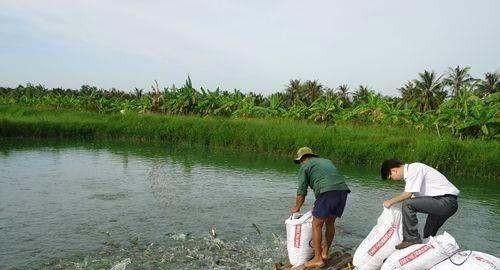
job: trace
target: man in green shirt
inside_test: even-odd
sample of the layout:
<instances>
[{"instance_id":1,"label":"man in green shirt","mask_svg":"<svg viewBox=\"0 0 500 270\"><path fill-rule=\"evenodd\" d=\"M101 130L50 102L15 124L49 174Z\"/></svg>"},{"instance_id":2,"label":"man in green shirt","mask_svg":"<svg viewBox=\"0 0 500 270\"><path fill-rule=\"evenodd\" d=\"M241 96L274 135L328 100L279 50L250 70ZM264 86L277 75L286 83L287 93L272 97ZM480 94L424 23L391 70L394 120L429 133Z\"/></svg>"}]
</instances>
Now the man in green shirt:
<instances>
[{"instance_id":1,"label":"man in green shirt","mask_svg":"<svg viewBox=\"0 0 500 270\"><path fill-rule=\"evenodd\" d=\"M347 196L350 191L343 176L339 173L334 165L330 160L318 157L309 147L301 147L297 153L297 157L294 162L301 165L298 175L298 187L295 205L291 209L292 213L298 212L303 204L309 187L313 190L316 198L312 212L313 218L312 225L313 233L312 237L313 241L314 257L305 264L305 268L320 267L324 266L329 254L329 249L333 240L335 232L335 228L334 224L336 217L340 218L344 210L346 202ZM326 227L325 242L322 246L322 227Z\"/></svg>"}]
</instances>

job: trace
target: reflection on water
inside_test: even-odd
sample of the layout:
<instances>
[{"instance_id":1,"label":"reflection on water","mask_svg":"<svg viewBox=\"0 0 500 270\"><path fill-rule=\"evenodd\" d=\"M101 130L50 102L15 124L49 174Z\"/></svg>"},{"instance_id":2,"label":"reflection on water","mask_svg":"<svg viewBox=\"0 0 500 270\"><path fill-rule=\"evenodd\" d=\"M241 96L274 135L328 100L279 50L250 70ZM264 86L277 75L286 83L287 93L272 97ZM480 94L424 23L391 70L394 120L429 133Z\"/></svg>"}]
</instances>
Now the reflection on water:
<instances>
[{"instance_id":1,"label":"reflection on water","mask_svg":"<svg viewBox=\"0 0 500 270\"><path fill-rule=\"evenodd\" d=\"M124 192L119 192L115 193L109 193L99 194L95 194L89 197L89 199L93 199L108 200L126 199L129 195L128 193Z\"/></svg>"},{"instance_id":2,"label":"reflection on water","mask_svg":"<svg viewBox=\"0 0 500 270\"><path fill-rule=\"evenodd\" d=\"M0 160L0 269L13 268L82 269L107 268L127 258L132 260L127 269L157 268L164 269L227 269L270 268L273 262L286 260L283 222L293 201L296 187L295 176L296 167L288 160L267 156L240 153L166 149L154 145L90 144L53 145L47 142L38 142L51 147L11 143L2 145ZM459 212L445 224L444 229L454 235L462 247L498 255L500 245L498 241L498 189L487 187L473 189L459 185L462 191ZM336 242L354 249L371 229L382 209L382 201L398 191L403 187L375 180L377 175L354 168L344 169L352 191L349 197L345 214L338 222ZM213 238L209 232L212 227L217 228L217 238ZM310 194L303 209L310 207L313 200Z\"/></svg>"}]
</instances>

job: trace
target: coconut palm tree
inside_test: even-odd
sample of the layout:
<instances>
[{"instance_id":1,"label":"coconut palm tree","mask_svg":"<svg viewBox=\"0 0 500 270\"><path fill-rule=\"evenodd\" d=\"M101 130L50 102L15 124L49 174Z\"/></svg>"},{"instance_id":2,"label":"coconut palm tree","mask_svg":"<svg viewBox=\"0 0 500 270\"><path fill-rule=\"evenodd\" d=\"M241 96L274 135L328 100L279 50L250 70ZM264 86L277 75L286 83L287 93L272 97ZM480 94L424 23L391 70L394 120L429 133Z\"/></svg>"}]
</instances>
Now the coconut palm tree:
<instances>
[{"instance_id":1,"label":"coconut palm tree","mask_svg":"<svg viewBox=\"0 0 500 270\"><path fill-rule=\"evenodd\" d=\"M290 106L294 104L298 101L301 100L302 92L302 85L300 80L298 79L291 79L286 87L286 104Z\"/></svg>"},{"instance_id":2,"label":"coconut palm tree","mask_svg":"<svg viewBox=\"0 0 500 270\"><path fill-rule=\"evenodd\" d=\"M337 89L337 94L339 97L341 101L342 99L343 104L348 105L350 104L349 94L350 94L349 90L350 90L348 85L346 84L341 84Z\"/></svg>"},{"instance_id":3,"label":"coconut palm tree","mask_svg":"<svg viewBox=\"0 0 500 270\"><path fill-rule=\"evenodd\" d=\"M359 86L355 93L354 91L353 98L353 103L366 102L368 98L369 94L373 92L368 86L360 85Z\"/></svg>"},{"instance_id":4,"label":"coconut palm tree","mask_svg":"<svg viewBox=\"0 0 500 270\"><path fill-rule=\"evenodd\" d=\"M145 89L141 89L136 87L134 89L136 99L137 98L141 98L143 94L144 90Z\"/></svg>"},{"instance_id":5,"label":"coconut palm tree","mask_svg":"<svg viewBox=\"0 0 500 270\"><path fill-rule=\"evenodd\" d=\"M312 80L307 80L302 86L306 104L310 105L318 98L323 94L323 85L318 82L317 80L311 81Z\"/></svg>"},{"instance_id":6,"label":"coconut palm tree","mask_svg":"<svg viewBox=\"0 0 500 270\"><path fill-rule=\"evenodd\" d=\"M423 73L419 73L419 78L413 81L415 93L416 103L418 104L417 107L419 111L423 112L437 108L442 102L446 96L446 93L443 89L443 84L441 80L442 76L438 76L434 71L429 71L425 70Z\"/></svg>"},{"instance_id":7,"label":"coconut palm tree","mask_svg":"<svg viewBox=\"0 0 500 270\"><path fill-rule=\"evenodd\" d=\"M297 79L292 79L287 86L286 90L287 100L287 105L291 106L299 103L303 103L308 106L312 104L314 100L315 100L323 94L323 86L315 80L314 81L308 80L303 83Z\"/></svg>"},{"instance_id":8,"label":"coconut palm tree","mask_svg":"<svg viewBox=\"0 0 500 270\"><path fill-rule=\"evenodd\" d=\"M500 92L500 75L498 72L490 73L489 72L484 74L484 79L479 81L477 85L477 89L479 96L487 96L487 95L495 93Z\"/></svg>"},{"instance_id":9,"label":"coconut palm tree","mask_svg":"<svg viewBox=\"0 0 500 270\"><path fill-rule=\"evenodd\" d=\"M464 87L468 85L470 85L476 80L472 77L471 77L469 73L470 67L467 66L465 67L456 66L455 68L450 68L446 77L443 81L444 84L451 87L452 92L452 96L455 97L459 96L462 92Z\"/></svg>"},{"instance_id":10,"label":"coconut palm tree","mask_svg":"<svg viewBox=\"0 0 500 270\"><path fill-rule=\"evenodd\" d=\"M327 87L326 86L323 90L323 96L329 99L333 99L338 97L337 92L336 94L335 89Z\"/></svg>"},{"instance_id":11,"label":"coconut palm tree","mask_svg":"<svg viewBox=\"0 0 500 270\"><path fill-rule=\"evenodd\" d=\"M407 103L411 103L415 100L419 98L419 93L416 91L418 91L415 87L415 85L413 81L408 81L405 83L406 84L397 90L399 90L401 94L401 98L403 102L404 103L409 104Z\"/></svg>"}]
</instances>

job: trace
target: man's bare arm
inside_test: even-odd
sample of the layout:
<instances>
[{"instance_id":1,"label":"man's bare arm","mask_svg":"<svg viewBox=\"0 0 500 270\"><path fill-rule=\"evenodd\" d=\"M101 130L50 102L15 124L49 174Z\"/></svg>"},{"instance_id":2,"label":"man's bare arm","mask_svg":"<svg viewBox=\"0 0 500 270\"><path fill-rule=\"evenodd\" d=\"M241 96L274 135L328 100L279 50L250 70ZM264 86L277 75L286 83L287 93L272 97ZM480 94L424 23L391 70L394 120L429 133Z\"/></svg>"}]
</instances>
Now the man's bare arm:
<instances>
[{"instance_id":1,"label":"man's bare arm","mask_svg":"<svg viewBox=\"0 0 500 270\"><path fill-rule=\"evenodd\" d=\"M409 192L402 192L402 193L388 200L384 201L383 205L388 208L395 204L403 201L411 197L413 193Z\"/></svg>"},{"instance_id":2,"label":"man's bare arm","mask_svg":"<svg viewBox=\"0 0 500 270\"><path fill-rule=\"evenodd\" d=\"M301 207L303 204L305 200L305 196L303 195L297 195L296 199L295 206L291 208L291 211L292 213L299 212Z\"/></svg>"}]
</instances>

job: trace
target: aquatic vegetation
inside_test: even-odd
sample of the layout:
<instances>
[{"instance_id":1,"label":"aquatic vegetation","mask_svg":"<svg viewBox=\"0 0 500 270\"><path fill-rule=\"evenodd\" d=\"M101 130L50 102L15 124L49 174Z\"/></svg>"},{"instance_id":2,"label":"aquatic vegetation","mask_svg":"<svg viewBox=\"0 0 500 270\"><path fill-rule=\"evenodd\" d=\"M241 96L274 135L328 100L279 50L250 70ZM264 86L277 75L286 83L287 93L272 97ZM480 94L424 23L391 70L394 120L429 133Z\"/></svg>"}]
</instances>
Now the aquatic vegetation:
<instances>
[{"instance_id":1,"label":"aquatic vegetation","mask_svg":"<svg viewBox=\"0 0 500 270\"><path fill-rule=\"evenodd\" d=\"M442 75L426 70L400 88L401 97L390 97L379 94L369 87L361 84L352 94L348 85L342 85L335 89L324 86L316 81L292 79L284 90L267 96L250 92L195 89L189 76L182 87L171 86L163 88L155 81L150 92L135 88L133 92L125 92L113 88L108 90L86 85L77 90L56 88L48 89L39 85L27 85L14 88L0 87L0 135L12 137L70 138L89 139L122 139L144 141L158 141L168 144L194 144L209 147L229 148L287 155L299 146L308 145L337 162L376 167L385 158L392 157L429 163L447 173L460 176L493 179L497 178L497 163L500 159L498 137L500 126L500 84L497 73L486 73L483 80L470 77L468 67L457 67Z\"/></svg>"},{"instance_id":2,"label":"aquatic vegetation","mask_svg":"<svg viewBox=\"0 0 500 270\"><path fill-rule=\"evenodd\" d=\"M211 148L225 148L252 152L271 153L284 156L292 156L295 149L307 144L316 151L338 163L365 166L376 168L386 157L396 157L411 161L417 160L435 166L445 173L458 176L486 179L495 179L497 172L491 168L496 168L500 153L500 144L494 140L465 139L459 140L447 134L437 135L433 132L424 130L418 131L408 128L392 128L388 126L352 124L320 125L304 121L297 121L285 119L257 119L162 115L156 114L102 114L85 112L57 111L10 106L0 106L0 136L9 137L61 138L94 139L117 139L158 142L169 145L175 144L196 145Z\"/></svg>"},{"instance_id":3,"label":"aquatic vegetation","mask_svg":"<svg viewBox=\"0 0 500 270\"><path fill-rule=\"evenodd\" d=\"M118 113L149 113L211 117L250 118L268 119L273 118L303 120L331 125L342 124L374 124L386 127L396 127L412 129L417 132L423 129L440 136L446 133L459 138L466 137L491 139L497 136L500 125L498 120L500 87L499 73L486 73L483 80L473 78L469 73L470 67L457 67L449 69L448 74L440 75L433 71L426 70L418 74L418 78L407 82L399 89L401 97L390 97L379 94L366 85L361 85L353 92L344 84L335 89L324 86L317 81L292 79L282 92L276 92L268 96L251 92L245 93L238 90L230 91L201 89L195 89L189 76L182 87L173 86L161 88L156 80L150 92L135 88L133 92L121 91L113 88L107 90L85 85L78 90L56 88L48 89L40 85L21 85L15 88L0 87L0 104L9 105L13 104L41 109L69 110L80 112L93 112L101 114Z\"/></svg>"}]
</instances>

